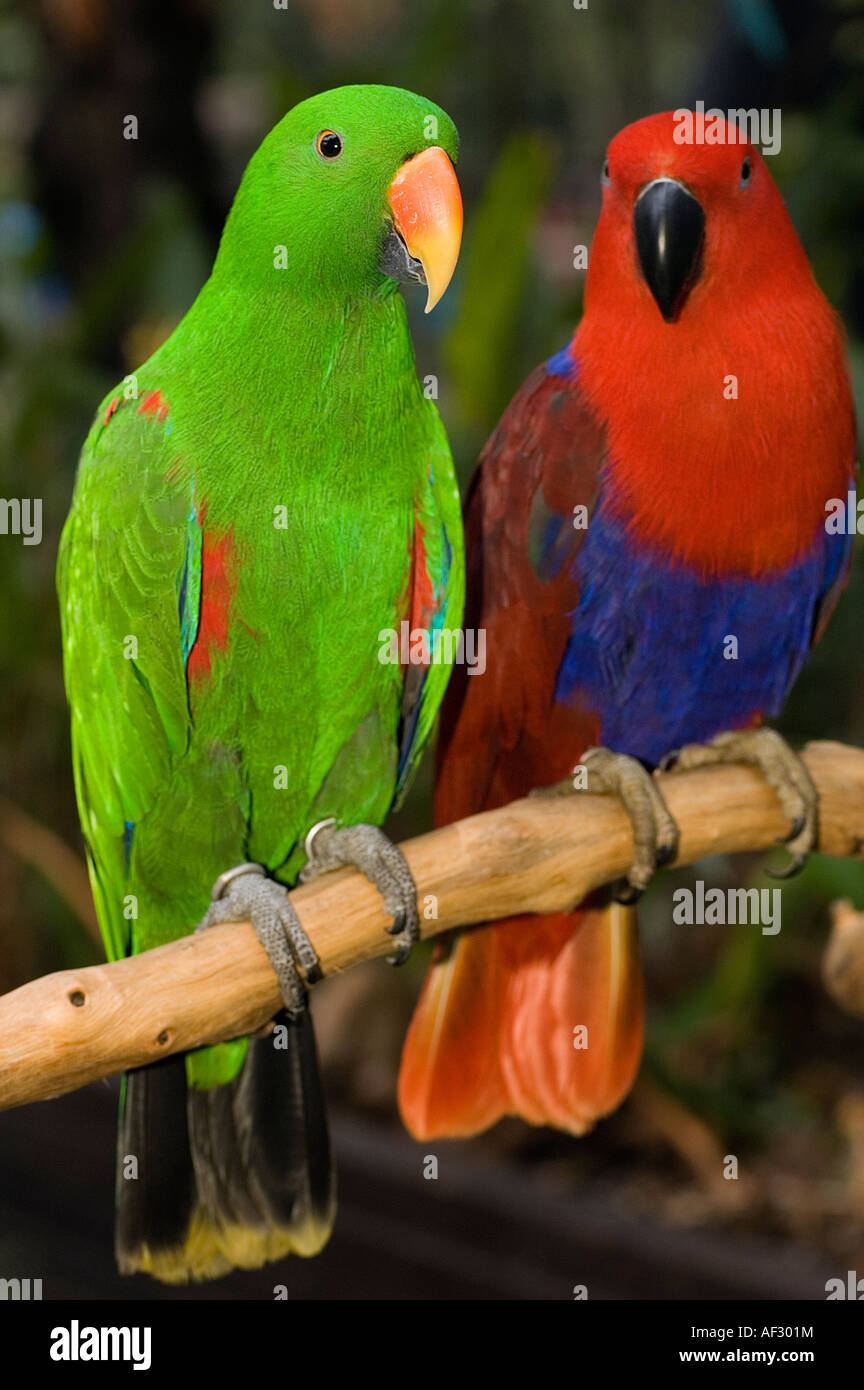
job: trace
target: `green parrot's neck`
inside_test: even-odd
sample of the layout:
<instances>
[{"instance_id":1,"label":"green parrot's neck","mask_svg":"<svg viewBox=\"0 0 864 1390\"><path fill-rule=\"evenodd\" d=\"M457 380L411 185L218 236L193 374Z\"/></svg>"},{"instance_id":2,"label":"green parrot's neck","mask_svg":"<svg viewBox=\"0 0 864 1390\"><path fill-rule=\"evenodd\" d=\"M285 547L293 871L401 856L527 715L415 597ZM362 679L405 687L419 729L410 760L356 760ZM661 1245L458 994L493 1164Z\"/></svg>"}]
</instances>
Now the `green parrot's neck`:
<instances>
[{"instance_id":1,"label":"green parrot's neck","mask_svg":"<svg viewBox=\"0 0 864 1390\"><path fill-rule=\"evenodd\" d=\"M384 280L378 288L357 298L307 300L280 295L250 295L211 278L160 354L162 364L188 363L191 353L207 375L197 383L207 389L217 383L250 408L265 402L269 414L280 397L295 406L303 398L309 398L316 384L330 393L356 393L358 380L368 381L386 392L387 381L396 383L408 368L414 376L413 358L404 305L393 281Z\"/></svg>"},{"instance_id":2,"label":"green parrot's neck","mask_svg":"<svg viewBox=\"0 0 864 1390\"><path fill-rule=\"evenodd\" d=\"M427 466L434 415L426 407L416 370L404 303L392 281L356 299L304 301L243 295L212 281L207 284L183 321L143 371L162 391L171 410L177 402L175 441L180 455L192 461L198 485L222 499L224 509L244 505L251 470L264 497L268 480L282 489L293 478L299 491L313 482L348 492L391 485L396 495L414 495ZM195 383L194 413L182 407L191 375ZM242 431L243 448L238 450L238 430Z\"/></svg>"}]
</instances>

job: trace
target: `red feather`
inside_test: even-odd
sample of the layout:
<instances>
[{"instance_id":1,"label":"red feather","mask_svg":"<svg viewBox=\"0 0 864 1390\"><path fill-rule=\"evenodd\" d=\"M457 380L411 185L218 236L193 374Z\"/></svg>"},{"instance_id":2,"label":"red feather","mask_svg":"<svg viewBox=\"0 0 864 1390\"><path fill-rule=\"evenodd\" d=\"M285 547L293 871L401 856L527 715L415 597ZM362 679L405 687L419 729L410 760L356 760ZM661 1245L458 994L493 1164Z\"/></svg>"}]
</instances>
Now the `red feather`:
<instances>
[{"instance_id":1,"label":"red feather","mask_svg":"<svg viewBox=\"0 0 864 1390\"><path fill-rule=\"evenodd\" d=\"M169 412L169 406L162 396L160 390L156 389L145 396L139 406L138 415L152 415L160 421L164 421Z\"/></svg>"},{"instance_id":2,"label":"red feather","mask_svg":"<svg viewBox=\"0 0 864 1390\"><path fill-rule=\"evenodd\" d=\"M214 654L227 652L229 643L231 606L236 587L235 554L232 530L218 535L204 530L202 538L202 562L200 612L198 631L187 660L187 677L191 682L210 677ZM203 528L206 506L199 509L199 523Z\"/></svg>"}]
</instances>

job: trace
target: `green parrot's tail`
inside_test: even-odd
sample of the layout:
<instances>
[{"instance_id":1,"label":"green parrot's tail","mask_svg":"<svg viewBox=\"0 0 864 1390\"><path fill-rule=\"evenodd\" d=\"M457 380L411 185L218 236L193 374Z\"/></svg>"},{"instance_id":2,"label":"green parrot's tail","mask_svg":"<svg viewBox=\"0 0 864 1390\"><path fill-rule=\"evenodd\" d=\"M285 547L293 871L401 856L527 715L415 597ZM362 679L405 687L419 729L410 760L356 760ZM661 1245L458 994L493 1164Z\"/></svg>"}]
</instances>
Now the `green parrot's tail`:
<instances>
[{"instance_id":1,"label":"green parrot's tail","mask_svg":"<svg viewBox=\"0 0 864 1390\"><path fill-rule=\"evenodd\" d=\"M187 1089L185 1059L177 1056L125 1076L118 1146L118 1207L115 1242L118 1266L123 1273L145 1272L169 1284L217 1277L236 1267L253 1268L288 1254L314 1255L327 1243L335 1213L335 1182L312 1025L308 1014L295 1022L284 1014L277 1017L275 1034L250 1041L243 1068L234 1081L205 1090Z\"/></svg>"}]
</instances>

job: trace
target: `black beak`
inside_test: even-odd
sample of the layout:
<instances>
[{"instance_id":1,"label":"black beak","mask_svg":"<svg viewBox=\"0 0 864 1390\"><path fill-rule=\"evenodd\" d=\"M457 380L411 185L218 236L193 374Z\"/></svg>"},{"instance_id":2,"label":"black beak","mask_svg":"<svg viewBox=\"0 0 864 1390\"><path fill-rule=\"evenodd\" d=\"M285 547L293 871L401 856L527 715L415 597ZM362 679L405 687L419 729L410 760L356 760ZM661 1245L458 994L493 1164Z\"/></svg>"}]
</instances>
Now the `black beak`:
<instances>
[{"instance_id":1,"label":"black beak","mask_svg":"<svg viewBox=\"0 0 864 1390\"><path fill-rule=\"evenodd\" d=\"M415 283L426 284L426 276L421 262L411 256L404 241L395 228L391 227L385 237L378 268L385 275L394 279L400 283Z\"/></svg>"},{"instance_id":2,"label":"black beak","mask_svg":"<svg viewBox=\"0 0 864 1390\"><path fill-rule=\"evenodd\" d=\"M689 291L699 277L705 220L701 205L680 183L668 178L658 178L644 187L637 198L634 213L635 240L642 273L665 321L674 322Z\"/></svg>"}]
</instances>

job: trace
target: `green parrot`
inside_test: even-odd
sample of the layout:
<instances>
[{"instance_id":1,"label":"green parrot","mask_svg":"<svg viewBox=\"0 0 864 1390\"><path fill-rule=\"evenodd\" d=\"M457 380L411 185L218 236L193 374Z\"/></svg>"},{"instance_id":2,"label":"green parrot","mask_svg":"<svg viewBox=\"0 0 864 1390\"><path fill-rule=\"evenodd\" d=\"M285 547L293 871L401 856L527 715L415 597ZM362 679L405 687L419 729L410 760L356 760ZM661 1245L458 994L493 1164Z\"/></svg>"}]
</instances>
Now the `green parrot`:
<instances>
[{"instance_id":1,"label":"green parrot","mask_svg":"<svg viewBox=\"0 0 864 1390\"><path fill-rule=\"evenodd\" d=\"M440 108L412 93L382 86L350 86L305 100L280 121L250 160L228 218L211 276L169 340L101 404L83 451L57 566L76 791L95 901L109 960L144 951L219 921L250 920L276 969L285 1006L269 1035L211 1046L131 1072L124 1079L118 1137L116 1249L119 1268L175 1283L322 1248L334 1220L334 1177L305 984L319 975L316 955L288 901L287 886L338 864L355 864L377 885L393 918L394 962L402 961L419 933L415 891L405 859L378 828L416 768L449 676L448 661L393 662L391 637L407 621L414 632L457 635L463 611L464 565L459 496L444 428L418 381L399 281L426 283L430 309L446 288L457 260L462 222L455 126Z\"/></svg>"}]
</instances>

